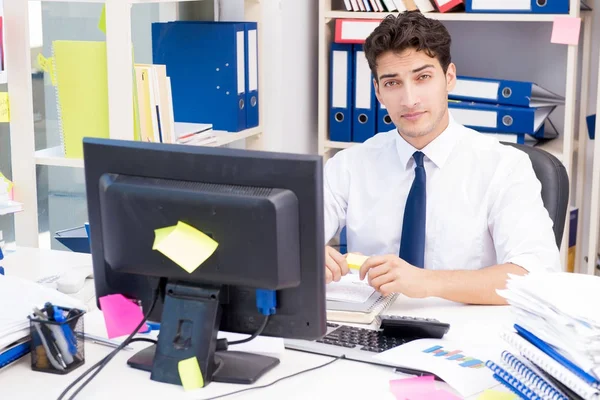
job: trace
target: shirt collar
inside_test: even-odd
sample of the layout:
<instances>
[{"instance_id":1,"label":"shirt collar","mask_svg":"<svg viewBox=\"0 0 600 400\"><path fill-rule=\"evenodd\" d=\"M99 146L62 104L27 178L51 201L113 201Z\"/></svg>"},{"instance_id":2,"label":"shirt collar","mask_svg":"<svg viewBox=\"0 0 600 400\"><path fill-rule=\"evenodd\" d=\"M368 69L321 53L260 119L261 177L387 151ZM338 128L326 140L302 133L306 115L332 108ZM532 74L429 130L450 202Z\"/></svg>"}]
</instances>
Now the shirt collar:
<instances>
[{"instance_id":1,"label":"shirt collar","mask_svg":"<svg viewBox=\"0 0 600 400\"><path fill-rule=\"evenodd\" d=\"M438 168L442 168L454 147L460 137L460 125L456 123L449 113L449 123L447 128L434 140L421 150L427 159L431 160ZM419 151L410 144L395 130L393 131L396 136L396 144L397 150L402 166L406 169L415 151Z\"/></svg>"}]
</instances>

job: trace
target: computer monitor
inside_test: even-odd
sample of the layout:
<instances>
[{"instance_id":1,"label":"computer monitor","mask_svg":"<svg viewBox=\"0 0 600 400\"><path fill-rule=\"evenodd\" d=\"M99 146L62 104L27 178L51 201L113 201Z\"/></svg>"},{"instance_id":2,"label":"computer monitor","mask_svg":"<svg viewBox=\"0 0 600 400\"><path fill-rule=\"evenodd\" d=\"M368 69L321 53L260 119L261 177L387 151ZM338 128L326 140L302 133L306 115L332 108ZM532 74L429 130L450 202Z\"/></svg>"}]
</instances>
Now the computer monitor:
<instances>
[{"instance_id":1,"label":"computer monitor","mask_svg":"<svg viewBox=\"0 0 600 400\"><path fill-rule=\"evenodd\" d=\"M83 141L85 173L92 255L97 298L111 294L121 294L129 298L140 300L146 313L159 282L163 284L157 305L148 320L161 322L158 344L132 357L128 365L150 371L152 380L180 384L177 366L180 360L197 357L205 381L251 383L280 361L269 357L222 350L216 336L219 330L249 334L255 333L273 310L261 335L313 340L326 334L323 209L322 158L318 156L207 147L87 138ZM153 247L156 229L176 225L180 220L218 241L218 249L198 268L190 274ZM275 309L268 302L274 293Z\"/></svg>"}]
</instances>

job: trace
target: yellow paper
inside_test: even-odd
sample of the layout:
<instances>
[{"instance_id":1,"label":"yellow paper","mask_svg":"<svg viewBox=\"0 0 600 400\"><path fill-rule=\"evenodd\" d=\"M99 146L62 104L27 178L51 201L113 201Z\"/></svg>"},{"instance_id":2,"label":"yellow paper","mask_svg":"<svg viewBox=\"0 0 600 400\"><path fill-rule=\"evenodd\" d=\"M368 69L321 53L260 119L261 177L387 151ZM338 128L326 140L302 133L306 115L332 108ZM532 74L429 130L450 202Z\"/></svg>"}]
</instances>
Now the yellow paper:
<instances>
[{"instance_id":1,"label":"yellow paper","mask_svg":"<svg viewBox=\"0 0 600 400\"><path fill-rule=\"evenodd\" d=\"M196 357L191 357L191 358L184 360L179 361L178 366L178 370L181 381L185 391L192 390L204 387L204 382L202 374Z\"/></svg>"},{"instance_id":2,"label":"yellow paper","mask_svg":"<svg viewBox=\"0 0 600 400\"><path fill-rule=\"evenodd\" d=\"M8 93L6 92L0 92L0 122L10 122L10 107Z\"/></svg>"},{"instance_id":3,"label":"yellow paper","mask_svg":"<svg viewBox=\"0 0 600 400\"><path fill-rule=\"evenodd\" d=\"M369 257L353 253L350 253L346 255L346 260L349 268L352 269L358 270L364 263Z\"/></svg>"},{"instance_id":4,"label":"yellow paper","mask_svg":"<svg viewBox=\"0 0 600 400\"><path fill-rule=\"evenodd\" d=\"M483 392L477 399L478 400L510 400L517 399L517 396L509 392L504 392L496 390L492 390L488 389Z\"/></svg>"},{"instance_id":5,"label":"yellow paper","mask_svg":"<svg viewBox=\"0 0 600 400\"><path fill-rule=\"evenodd\" d=\"M98 23L98 29L101 30L105 35L106 33L106 5L104 5L102 9L100 17Z\"/></svg>"},{"instance_id":6,"label":"yellow paper","mask_svg":"<svg viewBox=\"0 0 600 400\"><path fill-rule=\"evenodd\" d=\"M108 113L108 86L106 56L106 42L86 41L64 41L58 40L53 42L55 72L57 83L57 89L65 157L83 159L83 147L82 142L84 137L109 138Z\"/></svg>"},{"instance_id":7,"label":"yellow paper","mask_svg":"<svg viewBox=\"0 0 600 400\"><path fill-rule=\"evenodd\" d=\"M153 250L158 250L189 273L194 271L212 255L218 246L218 243L211 238L195 228L185 223L179 221L177 225L158 229L155 230L155 240L153 246Z\"/></svg>"}]
</instances>

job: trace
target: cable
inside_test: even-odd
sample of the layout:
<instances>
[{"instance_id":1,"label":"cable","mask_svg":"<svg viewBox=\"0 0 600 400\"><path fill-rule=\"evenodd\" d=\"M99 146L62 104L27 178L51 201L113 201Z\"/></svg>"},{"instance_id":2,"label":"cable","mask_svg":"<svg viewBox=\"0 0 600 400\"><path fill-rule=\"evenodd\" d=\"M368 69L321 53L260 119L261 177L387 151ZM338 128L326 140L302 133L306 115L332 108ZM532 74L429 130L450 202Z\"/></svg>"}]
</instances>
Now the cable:
<instances>
[{"instance_id":1,"label":"cable","mask_svg":"<svg viewBox=\"0 0 600 400\"><path fill-rule=\"evenodd\" d=\"M264 330L270 318L270 315L267 315L264 320L262 324L257 330L254 334L247 338L231 342L228 342L228 346L241 344L246 343L254 339L261 334Z\"/></svg>"},{"instance_id":2,"label":"cable","mask_svg":"<svg viewBox=\"0 0 600 400\"><path fill-rule=\"evenodd\" d=\"M154 292L151 306L142 320L129 336L116 348L110 353L87 370L70 384L60 395L57 400L62 400L72 388L95 369L96 370L73 394L69 399L70 400L74 399L77 394L108 364L117 353L133 341L148 341L152 343L156 343L156 341L152 339L140 338L132 338L142 328L155 306L159 297L161 287L165 285L162 278Z\"/></svg>"},{"instance_id":3,"label":"cable","mask_svg":"<svg viewBox=\"0 0 600 400\"><path fill-rule=\"evenodd\" d=\"M260 386L256 386L249 388L232 392L214 397L203 399L201 400L213 400L222 398L234 395L253 390L266 388L271 386L281 381L309 372L323 368L330 365L339 360L345 358L345 356L341 356L337 357L332 360L318 366L304 370L298 372L278 379L268 384Z\"/></svg>"}]
</instances>

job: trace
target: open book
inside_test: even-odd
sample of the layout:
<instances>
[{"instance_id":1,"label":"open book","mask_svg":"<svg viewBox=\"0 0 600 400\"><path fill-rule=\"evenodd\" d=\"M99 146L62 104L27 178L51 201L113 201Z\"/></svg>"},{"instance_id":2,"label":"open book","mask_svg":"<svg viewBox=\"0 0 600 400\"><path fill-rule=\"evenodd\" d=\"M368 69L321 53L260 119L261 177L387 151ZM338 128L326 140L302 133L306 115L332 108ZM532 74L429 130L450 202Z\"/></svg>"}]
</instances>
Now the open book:
<instances>
[{"instance_id":1,"label":"open book","mask_svg":"<svg viewBox=\"0 0 600 400\"><path fill-rule=\"evenodd\" d=\"M327 320L331 321L369 324L391 304L397 296L393 295L385 297L381 295L368 285L366 281L360 281L357 274L347 274L338 282L333 282L327 285L326 300L327 298Z\"/></svg>"}]
</instances>

